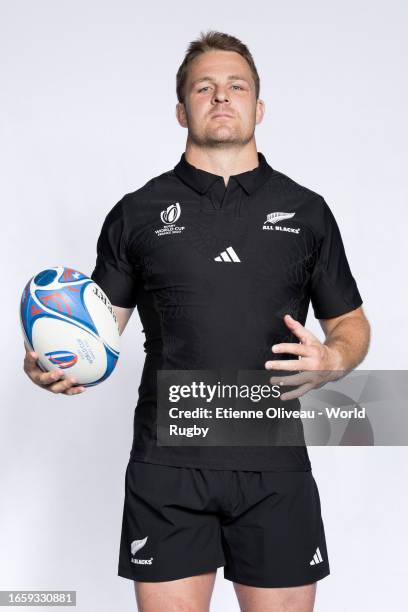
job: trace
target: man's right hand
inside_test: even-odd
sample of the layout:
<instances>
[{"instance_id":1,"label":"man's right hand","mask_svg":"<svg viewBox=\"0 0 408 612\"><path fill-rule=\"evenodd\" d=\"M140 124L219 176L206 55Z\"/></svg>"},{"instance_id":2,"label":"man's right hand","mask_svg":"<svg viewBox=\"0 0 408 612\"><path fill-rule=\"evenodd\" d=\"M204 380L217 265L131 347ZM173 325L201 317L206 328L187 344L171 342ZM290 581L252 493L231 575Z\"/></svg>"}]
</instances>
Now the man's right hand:
<instances>
[{"instance_id":1,"label":"man's right hand","mask_svg":"<svg viewBox=\"0 0 408 612\"><path fill-rule=\"evenodd\" d=\"M78 386L73 386L76 382L74 378L70 377L66 378L64 374L61 370L57 370L49 372L45 372L36 364L39 357L37 353L32 351L29 351L24 343L26 354L23 368L28 377L37 385L53 393L62 393L66 395L73 395L81 393L85 391L86 387Z\"/></svg>"}]
</instances>

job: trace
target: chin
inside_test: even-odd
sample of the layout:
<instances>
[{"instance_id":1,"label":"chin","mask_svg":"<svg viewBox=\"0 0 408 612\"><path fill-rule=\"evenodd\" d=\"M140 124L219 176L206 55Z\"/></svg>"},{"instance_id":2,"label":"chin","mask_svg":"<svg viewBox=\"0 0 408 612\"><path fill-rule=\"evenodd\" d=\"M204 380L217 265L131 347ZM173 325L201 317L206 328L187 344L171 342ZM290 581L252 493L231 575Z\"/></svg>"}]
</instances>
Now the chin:
<instances>
[{"instance_id":1,"label":"chin","mask_svg":"<svg viewBox=\"0 0 408 612\"><path fill-rule=\"evenodd\" d=\"M241 135L232 130L219 130L205 134L204 138L211 140L222 142L227 142L241 140Z\"/></svg>"}]
</instances>

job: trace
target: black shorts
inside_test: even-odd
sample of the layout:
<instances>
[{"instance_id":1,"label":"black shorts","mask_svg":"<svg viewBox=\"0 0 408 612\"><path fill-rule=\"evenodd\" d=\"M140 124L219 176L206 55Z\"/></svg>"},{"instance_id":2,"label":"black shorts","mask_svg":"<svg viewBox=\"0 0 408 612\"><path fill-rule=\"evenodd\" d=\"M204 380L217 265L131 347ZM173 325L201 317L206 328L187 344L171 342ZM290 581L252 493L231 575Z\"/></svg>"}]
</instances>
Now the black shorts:
<instances>
[{"instance_id":1,"label":"black shorts","mask_svg":"<svg viewBox=\"0 0 408 612\"><path fill-rule=\"evenodd\" d=\"M224 578L238 583L260 587L283 587L303 585L322 579L330 573L318 489L311 471L284 472L220 470L177 467L131 461L127 465L125 484L125 495L118 575L132 580L152 582L173 580L213 571L224 565Z\"/></svg>"}]
</instances>

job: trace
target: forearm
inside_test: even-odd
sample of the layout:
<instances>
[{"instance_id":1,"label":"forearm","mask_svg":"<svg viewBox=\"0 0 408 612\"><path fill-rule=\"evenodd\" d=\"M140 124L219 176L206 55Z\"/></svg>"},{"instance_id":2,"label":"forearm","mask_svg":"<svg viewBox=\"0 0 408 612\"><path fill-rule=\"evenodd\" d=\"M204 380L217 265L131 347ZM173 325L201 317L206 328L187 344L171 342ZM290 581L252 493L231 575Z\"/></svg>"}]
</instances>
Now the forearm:
<instances>
[{"instance_id":1,"label":"forearm","mask_svg":"<svg viewBox=\"0 0 408 612\"><path fill-rule=\"evenodd\" d=\"M355 368L365 357L368 351L370 336L370 327L366 317L362 317L357 320L355 318L345 319L339 322L327 335L324 343L330 350L332 358L333 370L338 370L349 371Z\"/></svg>"},{"instance_id":2,"label":"forearm","mask_svg":"<svg viewBox=\"0 0 408 612\"><path fill-rule=\"evenodd\" d=\"M117 319L119 331L120 336L123 332L133 312L134 308L126 308L113 305L113 308Z\"/></svg>"}]
</instances>

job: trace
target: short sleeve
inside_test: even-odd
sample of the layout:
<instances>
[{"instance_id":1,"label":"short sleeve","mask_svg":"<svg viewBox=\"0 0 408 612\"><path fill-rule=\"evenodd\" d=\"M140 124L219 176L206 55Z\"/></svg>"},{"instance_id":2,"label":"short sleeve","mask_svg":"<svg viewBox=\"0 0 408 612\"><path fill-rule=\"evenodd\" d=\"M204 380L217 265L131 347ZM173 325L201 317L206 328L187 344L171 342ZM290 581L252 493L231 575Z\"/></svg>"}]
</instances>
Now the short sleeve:
<instances>
[{"instance_id":1,"label":"short sleeve","mask_svg":"<svg viewBox=\"0 0 408 612\"><path fill-rule=\"evenodd\" d=\"M362 299L348 262L339 228L332 212L326 202L323 199L323 223L316 261L311 278L311 292L310 297L316 319L326 319L336 317L351 311L362 305Z\"/></svg>"},{"instance_id":2,"label":"short sleeve","mask_svg":"<svg viewBox=\"0 0 408 612\"><path fill-rule=\"evenodd\" d=\"M104 291L113 305L126 308L132 308L136 306L137 300L137 295L141 285L140 267L133 262L129 260L126 241L123 197L111 210L105 218L97 243L97 255L96 264L91 277Z\"/></svg>"}]
</instances>

